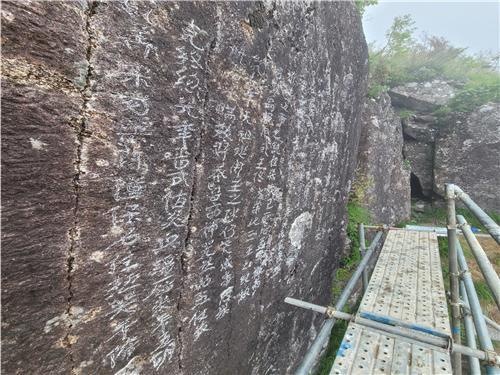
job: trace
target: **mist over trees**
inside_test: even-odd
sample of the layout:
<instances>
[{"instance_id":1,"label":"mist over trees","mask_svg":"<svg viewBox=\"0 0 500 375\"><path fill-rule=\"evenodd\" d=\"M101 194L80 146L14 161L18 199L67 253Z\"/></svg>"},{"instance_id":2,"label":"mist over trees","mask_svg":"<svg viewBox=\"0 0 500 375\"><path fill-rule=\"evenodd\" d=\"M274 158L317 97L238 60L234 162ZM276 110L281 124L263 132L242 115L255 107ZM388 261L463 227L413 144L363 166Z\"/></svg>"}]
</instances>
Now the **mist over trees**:
<instances>
[{"instance_id":1,"label":"mist over trees","mask_svg":"<svg viewBox=\"0 0 500 375\"><path fill-rule=\"evenodd\" d=\"M370 71L369 96L376 97L382 92L386 91L390 88L409 82L423 82L435 80L445 80L460 88L456 95L448 105L440 109L441 113L454 112L468 112L487 102L500 102L500 89L499 56L485 55L472 55L467 53L467 49L453 46L449 41L442 37L425 34L422 38L417 38L415 24L410 15L404 15L395 18L392 25L387 32L385 45L378 47L373 43L369 46Z\"/></svg>"}]
</instances>

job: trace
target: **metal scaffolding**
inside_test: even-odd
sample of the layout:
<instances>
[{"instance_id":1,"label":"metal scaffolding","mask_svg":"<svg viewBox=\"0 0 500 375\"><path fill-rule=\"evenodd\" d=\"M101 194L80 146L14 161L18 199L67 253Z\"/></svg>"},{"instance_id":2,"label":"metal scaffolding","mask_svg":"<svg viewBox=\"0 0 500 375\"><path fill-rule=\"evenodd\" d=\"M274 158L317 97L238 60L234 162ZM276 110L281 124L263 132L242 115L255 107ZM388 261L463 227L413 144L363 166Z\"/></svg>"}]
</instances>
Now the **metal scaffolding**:
<instances>
[{"instance_id":1,"label":"metal scaffolding","mask_svg":"<svg viewBox=\"0 0 500 375\"><path fill-rule=\"evenodd\" d=\"M448 254L450 283L449 304L451 311L451 323L449 319L436 236L444 236L444 228L422 227L392 228L385 226L359 226L359 234L362 259L335 305L324 307L292 298L286 298L286 303L326 315L327 319L295 372L301 375L309 374L314 370L321 355L328 343L331 331L337 319L349 320L349 326L339 349L330 374L407 373L448 373L461 374L461 355L469 357L468 371L476 375L480 369L480 361L484 364L488 374L500 374L500 356L495 352L487 326L500 327L497 323L486 317L482 311L470 272L457 236L463 234L498 305L500 300L500 280L471 228L462 216L456 215L455 204L457 199L461 200L485 227L490 235L500 244L500 227L465 193L455 185L449 183L446 187ZM361 278L364 293L359 310L353 315L342 311ZM370 279L368 265L385 231L387 235L376 265ZM365 228L377 230L374 239L365 252ZM467 346L461 344L460 328L463 322Z\"/></svg>"}]
</instances>

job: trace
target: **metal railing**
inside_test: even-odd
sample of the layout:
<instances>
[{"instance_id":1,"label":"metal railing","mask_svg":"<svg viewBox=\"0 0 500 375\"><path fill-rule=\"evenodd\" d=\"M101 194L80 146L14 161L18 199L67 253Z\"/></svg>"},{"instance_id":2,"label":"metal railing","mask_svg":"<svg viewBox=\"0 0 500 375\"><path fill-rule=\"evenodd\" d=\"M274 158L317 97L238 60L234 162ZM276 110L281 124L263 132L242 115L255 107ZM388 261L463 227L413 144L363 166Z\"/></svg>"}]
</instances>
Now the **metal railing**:
<instances>
[{"instance_id":1,"label":"metal railing","mask_svg":"<svg viewBox=\"0 0 500 375\"><path fill-rule=\"evenodd\" d=\"M446 184L448 253L450 276L450 302L452 314L451 328L452 338L442 332L417 324L411 324L386 316L361 312L352 315L342 311L360 279L365 292L369 282L367 267L382 237L383 231L394 228L383 225L377 226L359 226L360 248L362 259L347 284L335 305L326 307L313 304L292 298L286 298L285 302L295 306L325 314L327 318L296 371L296 375L309 375L317 364L322 353L327 346L332 329L338 319L350 321L385 332L388 336L405 338L408 342L423 343L446 349L451 353L454 374L461 374L461 355L469 356L469 370L471 374L480 374L479 360L485 361L487 374L500 375L500 356L495 352L487 326L498 329L499 325L484 315L479 300L463 251L457 237L458 233L464 236L475 258L498 307L500 300L500 280L473 232L463 216L456 214L455 204L457 199L461 200L464 204L484 226L496 242L500 244L500 228L465 192L455 185ZM375 237L369 247L365 250L365 228L377 230ZM463 317L467 346L461 345L460 326ZM430 228L420 227L416 230L439 232L440 228ZM476 347L476 334L478 339L480 350Z\"/></svg>"},{"instance_id":2,"label":"metal railing","mask_svg":"<svg viewBox=\"0 0 500 375\"><path fill-rule=\"evenodd\" d=\"M500 226L493 221L464 191L454 184L446 184L448 249L450 277L450 300L452 315L452 336L454 345L459 344L461 338L460 331L462 316L464 320L465 336L469 347L474 349L476 346L474 330L476 332L481 350L496 356L485 318L479 300L462 248L457 237L457 230L461 229L487 285L491 291L498 308L500 308L500 280L481 245L472 231L470 226L463 216L456 214L455 200L460 200L483 225L494 240L500 245ZM452 355L452 365L455 373L461 374L461 353L455 351ZM500 369L497 364L490 362L486 364L487 374L500 374ZM479 366L477 359L469 356L469 368L472 373L477 373Z\"/></svg>"},{"instance_id":3,"label":"metal railing","mask_svg":"<svg viewBox=\"0 0 500 375\"><path fill-rule=\"evenodd\" d=\"M316 337L298 368L296 372L297 375L305 375L309 374L316 364L323 351L327 346L332 329L337 319L342 317L333 315L328 317L323 324L320 331ZM354 290L357 283L362 276L369 262L371 257L382 237L383 232L378 232L364 255L360 263L354 272L341 294L335 305L334 309L340 312L345 306L349 298ZM290 303L291 299L286 299L285 302Z\"/></svg>"}]
</instances>

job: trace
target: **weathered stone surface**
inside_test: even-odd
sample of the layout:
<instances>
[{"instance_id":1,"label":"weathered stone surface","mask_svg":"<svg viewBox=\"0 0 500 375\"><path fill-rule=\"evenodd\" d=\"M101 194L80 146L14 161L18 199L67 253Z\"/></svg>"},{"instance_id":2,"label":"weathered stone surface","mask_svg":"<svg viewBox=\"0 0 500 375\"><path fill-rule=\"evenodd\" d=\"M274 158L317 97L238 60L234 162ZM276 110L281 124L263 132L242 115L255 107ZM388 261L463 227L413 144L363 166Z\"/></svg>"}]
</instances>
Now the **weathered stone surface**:
<instances>
[{"instance_id":1,"label":"weathered stone surface","mask_svg":"<svg viewBox=\"0 0 500 375\"><path fill-rule=\"evenodd\" d=\"M488 106L471 114L450 116L445 125L439 123L433 113L439 106L447 103L456 94L456 89L452 84L442 81L434 81L422 83L411 83L392 89L389 93L397 110L410 110L415 112L403 121L404 155L411 165L412 196L428 199L444 195L444 183L456 180L476 190L475 194L479 200L492 209L498 206L498 189L494 188L495 175L494 171L500 163L496 149L497 132L492 130L495 126L492 122L495 115L495 106ZM475 119L482 124L474 124ZM479 146L484 143L484 147Z\"/></svg>"},{"instance_id":2,"label":"weathered stone surface","mask_svg":"<svg viewBox=\"0 0 500 375\"><path fill-rule=\"evenodd\" d=\"M444 195L444 183L451 182L457 184L475 200L484 209L500 212L500 198L499 194L500 178L500 103L490 103L484 105L468 115L456 115L448 119L443 126L436 141L436 150L434 170L435 190Z\"/></svg>"},{"instance_id":3,"label":"weathered stone surface","mask_svg":"<svg viewBox=\"0 0 500 375\"><path fill-rule=\"evenodd\" d=\"M359 148L357 174L356 179L367 187L363 198L364 204L369 210L373 221L379 223L394 224L409 218L411 206L410 187L410 172L403 159L403 139L401 121L392 108L390 97L386 94L382 94L378 99L368 99L363 107L362 120L362 129Z\"/></svg>"},{"instance_id":4,"label":"weathered stone surface","mask_svg":"<svg viewBox=\"0 0 500 375\"><path fill-rule=\"evenodd\" d=\"M87 50L85 27L85 16L84 12L87 7L86 2L68 1L54 1L50 2L40 1L3 1L2 6L2 63L13 67L9 71L9 76L15 77L17 81L29 81L24 83L51 88L74 90L74 86L82 89L85 84L85 78L88 68L88 63L85 57Z\"/></svg>"},{"instance_id":5,"label":"weathered stone surface","mask_svg":"<svg viewBox=\"0 0 500 375\"><path fill-rule=\"evenodd\" d=\"M447 103L455 95L456 89L446 81L434 80L435 81L418 83L414 82L393 88L389 92L393 105L396 109L414 112L402 121L403 127L404 147L403 154L410 164L412 176L412 195L421 198L433 198L433 171L435 138L438 130L436 120L432 113L440 106Z\"/></svg>"},{"instance_id":6,"label":"weathered stone surface","mask_svg":"<svg viewBox=\"0 0 500 375\"><path fill-rule=\"evenodd\" d=\"M415 141L429 144L434 143L435 139L438 129L436 126L436 118L432 116L410 116L409 118L402 120L403 132L405 139L409 141Z\"/></svg>"},{"instance_id":7,"label":"weathered stone surface","mask_svg":"<svg viewBox=\"0 0 500 375\"><path fill-rule=\"evenodd\" d=\"M420 82L422 83L413 82L400 86L391 89L389 92L394 106L416 111L431 112L440 106L446 104L455 95L456 89L447 82L438 80L436 80L429 82Z\"/></svg>"},{"instance_id":8,"label":"weathered stone surface","mask_svg":"<svg viewBox=\"0 0 500 375\"><path fill-rule=\"evenodd\" d=\"M14 172L4 168L4 202L14 217L3 239L20 237L24 243L4 242L2 266L16 271L4 273L10 289L1 297L9 307L2 333L15 344L3 347L2 366L7 372L105 374L111 373L184 374L288 373L293 370L323 318L289 307L281 302L287 294L324 304L328 301L331 275L343 249L345 206L352 176L359 131L359 115L366 84L367 54L358 14L350 2L264 4L260 3L118 2L90 4L85 14L74 4L79 19L64 16L69 6L64 3L44 3L49 12L38 12L39 2L10 7L12 29L32 12L43 18L36 23L61 33L62 26L49 20L69 20L62 33L74 33L69 38L46 36L65 45L34 55L39 72L58 71L60 92L47 91L45 102L32 100L37 118L24 121L53 133L58 146L40 160L40 142L50 143L33 132L34 143L14 142L19 137L30 138L18 128L26 107L13 106L6 120L11 134ZM44 73L23 79L13 74L11 84L28 92L47 85ZM28 60L22 41L32 36L29 23L9 52L12 60ZM36 267L51 277L36 294L39 281L22 283ZM30 182L22 192L15 192L16 175ZM25 235L26 229L36 224L38 237ZM16 200L29 205L25 210L18 210ZM24 245L26 262L17 255ZM6 104L16 96L7 92ZM22 313L15 308L19 301L24 307ZM29 315L31 324L19 320ZM36 176L31 172L42 164ZM79 40L82 45L66 46Z\"/></svg>"},{"instance_id":9,"label":"weathered stone surface","mask_svg":"<svg viewBox=\"0 0 500 375\"><path fill-rule=\"evenodd\" d=\"M404 145L403 150L404 158L408 161L414 181L413 195L417 196L420 198L424 197L431 198L433 195L433 184L434 178L433 174L435 141L438 130L436 126L435 119L431 116L410 116L409 118L402 120Z\"/></svg>"},{"instance_id":10,"label":"weathered stone surface","mask_svg":"<svg viewBox=\"0 0 500 375\"><path fill-rule=\"evenodd\" d=\"M403 153L406 160L408 160L411 172L413 175L415 189L412 194L416 197L421 198L433 198L433 187L434 177L433 173L434 159L434 143L428 143L409 140L405 140L403 149Z\"/></svg>"},{"instance_id":11,"label":"weathered stone surface","mask_svg":"<svg viewBox=\"0 0 500 375\"><path fill-rule=\"evenodd\" d=\"M65 317L70 296L69 285L67 278L69 253L72 245L70 234L74 228L75 187L74 183L77 137L75 128L78 123L83 100L78 87L72 82L78 82L85 63L86 42L84 8L77 3L35 2L28 4L17 2L2 2L2 262L2 357L1 372L5 374L50 374L67 373L71 367L67 335L69 322Z\"/></svg>"}]
</instances>

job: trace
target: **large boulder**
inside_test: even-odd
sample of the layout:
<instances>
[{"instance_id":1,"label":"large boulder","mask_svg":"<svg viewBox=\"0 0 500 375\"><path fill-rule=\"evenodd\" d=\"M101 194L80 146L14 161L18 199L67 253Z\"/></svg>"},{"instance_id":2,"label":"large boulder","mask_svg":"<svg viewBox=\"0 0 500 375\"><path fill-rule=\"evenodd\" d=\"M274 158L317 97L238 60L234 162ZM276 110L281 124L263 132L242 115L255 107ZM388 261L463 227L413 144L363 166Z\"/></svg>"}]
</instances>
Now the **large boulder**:
<instances>
[{"instance_id":1,"label":"large boulder","mask_svg":"<svg viewBox=\"0 0 500 375\"><path fill-rule=\"evenodd\" d=\"M455 95L456 89L446 81L436 80L428 82L411 82L404 85L392 88L389 92L394 106L411 110L418 112L431 112L450 101Z\"/></svg>"},{"instance_id":2,"label":"large boulder","mask_svg":"<svg viewBox=\"0 0 500 375\"><path fill-rule=\"evenodd\" d=\"M500 212L500 197L499 193L500 179L500 103L490 103L482 106L470 114L459 114L452 116L445 121L436 142L436 148L434 168L434 189L441 194L444 194L444 184L450 182L458 185L466 192L484 209Z\"/></svg>"},{"instance_id":3,"label":"large boulder","mask_svg":"<svg viewBox=\"0 0 500 375\"><path fill-rule=\"evenodd\" d=\"M2 2L2 105L3 117L2 162L2 372L7 374L192 374L287 373L293 370L324 318L283 304L284 297L289 295L325 305L329 300L331 276L339 260L345 239L345 207L353 173L359 130L359 116L366 87L367 51L357 10L351 2L288 3L220 2L95 2Z\"/></svg>"},{"instance_id":4,"label":"large boulder","mask_svg":"<svg viewBox=\"0 0 500 375\"><path fill-rule=\"evenodd\" d=\"M390 97L386 94L381 94L378 99L368 99L363 107L362 120L362 130L360 140L356 177L358 188L363 190L362 203L369 209L372 221L379 223L394 224L409 219L411 206L410 187L410 171L403 158L403 141L401 121L392 108Z\"/></svg>"}]
</instances>

